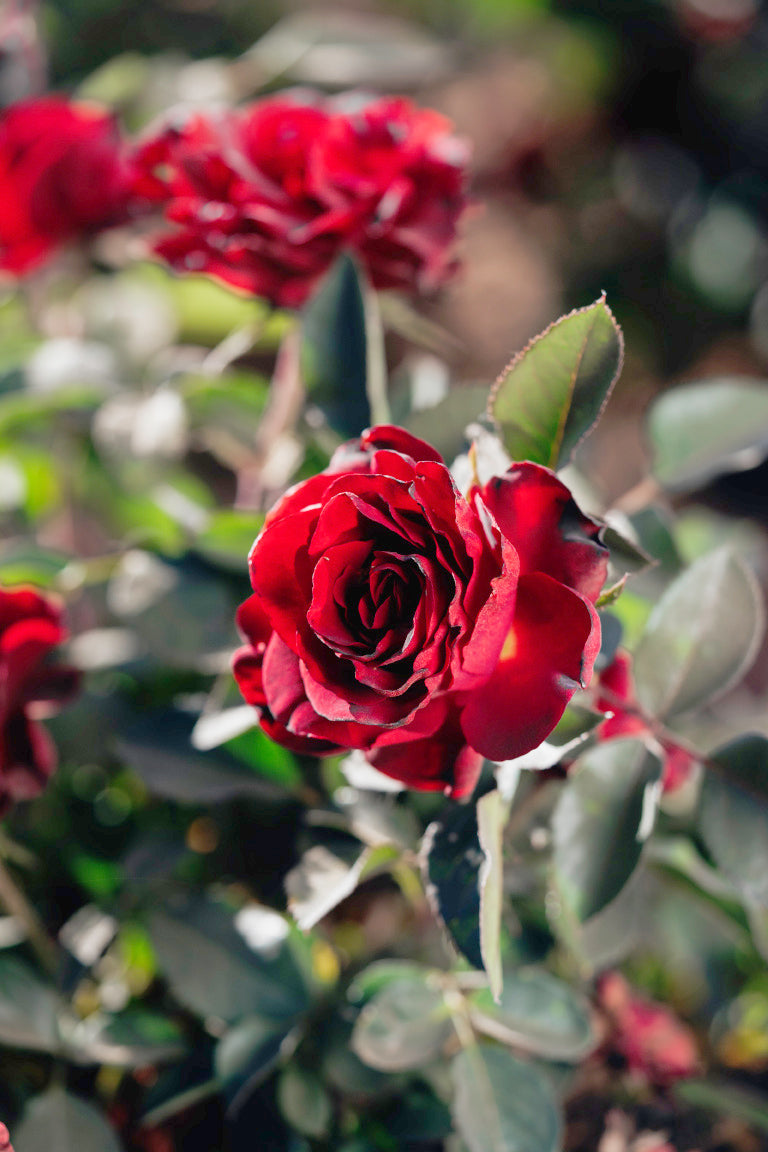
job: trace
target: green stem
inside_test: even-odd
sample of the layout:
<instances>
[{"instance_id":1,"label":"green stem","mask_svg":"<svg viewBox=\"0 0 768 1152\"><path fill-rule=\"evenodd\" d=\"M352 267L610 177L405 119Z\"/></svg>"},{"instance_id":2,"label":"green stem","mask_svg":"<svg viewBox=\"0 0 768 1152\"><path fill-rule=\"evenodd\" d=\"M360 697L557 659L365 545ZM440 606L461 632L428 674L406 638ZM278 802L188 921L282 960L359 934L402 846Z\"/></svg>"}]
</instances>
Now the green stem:
<instances>
[{"instance_id":1,"label":"green stem","mask_svg":"<svg viewBox=\"0 0 768 1152\"><path fill-rule=\"evenodd\" d=\"M58 971L58 947L46 931L42 922L37 913L6 867L5 863L0 858L0 903L24 928L30 945L36 954L43 968L51 975L56 975Z\"/></svg>"}]
</instances>

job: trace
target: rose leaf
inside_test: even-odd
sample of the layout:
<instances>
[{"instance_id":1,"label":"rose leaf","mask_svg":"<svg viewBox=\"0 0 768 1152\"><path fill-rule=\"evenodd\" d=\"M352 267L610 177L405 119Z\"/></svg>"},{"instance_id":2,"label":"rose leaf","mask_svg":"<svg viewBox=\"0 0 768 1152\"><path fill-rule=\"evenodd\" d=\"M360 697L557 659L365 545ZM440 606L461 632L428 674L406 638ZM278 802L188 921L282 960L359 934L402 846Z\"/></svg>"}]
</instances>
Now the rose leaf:
<instances>
[{"instance_id":1,"label":"rose leaf","mask_svg":"<svg viewBox=\"0 0 768 1152\"><path fill-rule=\"evenodd\" d=\"M648 789L660 776L660 763L639 740L618 740L597 746L583 756L571 773L553 814L553 881L565 915L582 923L608 905L624 888L639 862L643 846L640 833Z\"/></svg>"},{"instance_id":2,"label":"rose leaf","mask_svg":"<svg viewBox=\"0 0 768 1152\"><path fill-rule=\"evenodd\" d=\"M451 1069L454 1086L453 1112L455 1124L470 1152L556 1152L560 1148L561 1120L552 1088L542 1072L537 1068L516 1058L504 1048L479 1044L465 1048L454 1058Z\"/></svg>"},{"instance_id":3,"label":"rose leaf","mask_svg":"<svg viewBox=\"0 0 768 1152\"><path fill-rule=\"evenodd\" d=\"M742 559L731 549L721 548L700 558L670 585L653 611L635 653L634 670L638 697L644 708L654 716L666 718L704 704L733 686L753 662L764 631L764 610L755 578Z\"/></svg>"},{"instance_id":4,"label":"rose leaf","mask_svg":"<svg viewBox=\"0 0 768 1152\"><path fill-rule=\"evenodd\" d=\"M371 411L367 393L368 363L365 298L363 286L355 263L349 254L342 254L306 304L302 318L302 342L301 361L304 380L310 401L320 408L331 426L344 437L358 436L371 422Z\"/></svg>"},{"instance_id":5,"label":"rose leaf","mask_svg":"<svg viewBox=\"0 0 768 1152\"><path fill-rule=\"evenodd\" d=\"M420 1068L438 1057L453 1031L453 1024L441 989L432 984L428 976L415 974L389 982L371 998L359 1014L353 1031L351 1045L353 1052L366 1064L380 1071L393 1072Z\"/></svg>"},{"instance_id":6,"label":"rose leaf","mask_svg":"<svg viewBox=\"0 0 768 1152\"><path fill-rule=\"evenodd\" d=\"M653 453L652 471L658 481L668 490L690 490L701 486L717 475L754 468L768 455L768 383L750 378L735 379L724 377L677 387L666 392L655 401L649 410L647 427Z\"/></svg>"},{"instance_id":7,"label":"rose leaf","mask_svg":"<svg viewBox=\"0 0 768 1152\"><path fill-rule=\"evenodd\" d=\"M750 734L736 738L713 753L703 779L698 819L701 836L715 864L744 899L764 907L768 906L768 739L761 735Z\"/></svg>"},{"instance_id":8,"label":"rose leaf","mask_svg":"<svg viewBox=\"0 0 768 1152\"><path fill-rule=\"evenodd\" d=\"M529 460L554 469L566 465L576 447L598 420L621 370L623 359L623 335L602 296L592 305L572 312L556 321L514 358L493 386L489 402L489 414L499 425L504 446L514 460Z\"/></svg>"},{"instance_id":9,"label":"rose leaf","mask_svg":"<svg viewBox=\"0 0 768 1152\"><path fill-rule=\"evenodd\" d=\"M478 1030L497 1040L542 1058L576 1063L590 1051L594 1044L589 1005L579 992L541 967L505 970L503 991L499 1003L495 1004L489 989L481 989L470 996L470 1009L473 1023Z\"/></svg>"},{"instance_id":10,"label":"rose leaf","mask_svg":"<svg viewBox=\"0 0 768 1152\"><path fill-rule=\"evenodd\" d=\"M66 1092L59 1087L53 1087L45 1093L34 1098L28 1106L19 1125L14 1129L13 1140L16 1152L38 1152L42 1149L54 1149L58 1152L120 1152L120 1146L113 1130L100 1111L84 1101Z\"/></svg>"}]
</instances>

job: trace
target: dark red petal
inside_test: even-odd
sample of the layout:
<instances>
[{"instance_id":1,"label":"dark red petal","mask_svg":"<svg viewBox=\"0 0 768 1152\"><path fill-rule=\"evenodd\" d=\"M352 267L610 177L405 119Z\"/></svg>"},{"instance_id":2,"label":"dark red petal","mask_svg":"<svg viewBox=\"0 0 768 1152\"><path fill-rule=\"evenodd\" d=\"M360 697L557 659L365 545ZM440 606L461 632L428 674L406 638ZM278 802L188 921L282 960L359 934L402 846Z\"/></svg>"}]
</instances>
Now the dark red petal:
<instances>
[{"instance_id":1,"label":"dark red petal","mask_svg":"<svg viewBox=\"0 0 768 1152\"><path fill-rule=\"evenodd\" d=\"M627 652L619 649L610 665L601 671L598 691L595 701L595 708L610 715L597 728L597 738L604 740L633 735L642 735L647 732L647 723L638 715L634 714L632 710L637 704L634 689L631 666L631 655Z\"/></svg>"},{"instance_id":2,"label":"dark red petal","mask_svg":"<svg viewBox=\"0 0 768 1152\"><path fill-rule=\"evenodd\" d=\"M61 606L56 598L44 595L35 589L27 586L21 586L16 588L6 589L0 588L0 634L4 632L10 625L19 621L32 618L44 619L56 624L60 624L62 615Z\"/></svg>"},{"instance_id":3,"label":"dark red petal","mask_svg":"<svg viewBox=\"0 0 768 1152\"><path fill-rule=\"evenodd\" d=\"M38 679L45 671L44 666L46 658L53 648L61 642L65 635L64 629L58 624L46 619L37 618L16 621L0 637L0 656L5 684L5 696L4 707L9 708L37 698L35 688Z\"/></svg>"},{"instance_id":4,"label":"dark red petal","mask_svg":"<svg viewBox=\"0 0 768 1152\"><path fill-rule=\"evenodd\" d=\"M418 713L410 725L395 732L388 733L376 742L375 748L366 755L370 763L383 773L416 790L435 791L440 789L458 800L473 791L482 767L483 757L467 745L461 730L458 710L443 697L432 701Z\"/></svg>"},{"instance_id":5,"label":"dark red petal","mask_svg":"<svg viewBox=\"0 0 768 1152\"><path fill-rule=\"evenodd\" d=\"M469 745L490 759L500 761L520 756L538 746L555 727L575 689L588 683L600 645L600 624L596 612L588 601L548 576L539 573L520 577L514 621L495 670L487 682L470 695L462 716L462 728Z\"/></svg>"},{"instance_id":6,"label":"dark red petal","mask_svg":"<svg viewBox=\"0 0 768 1152\"><path fill-rule=\"evenodd\" d=\"M43 726L32 721L19 709L6 716L0 728L0 774L3 790L15 800L30 799L41 792L56 765L56 751L52 740Z\"/></svg>"},{"instance_id":7,"label":"dark red petal","mask_svg":"<svg viewBox=\"0 0 768 1152\"><path fill-rule=\"evenodd\" d=\"M306 640L310 632L305 615L311 599L312 565L308 556L308 549L319 511L310 506L283 518L272 520L259 535L249 556L249 563L252 585L260 600L262 609L273 627L295 651L299 643L299 633Z\"/></svg>"},{"instance_id":8,"label":"dark red petal","mask_svg":"<svg viewBox=\"0 0 768 1152\"><path fill-rule=\"evenodd\" d=\"M665 751L662 776L662 791L666 793L673 792L682 787L690 778L695 769L697 762L696 758L685 749L671 743L663 744Z\"/></svg>"},{"instance_id":9,"label":"dark red petal","mask_svg":"<svg viewBox=\"0 0 768 1152\"><path fill-rule=\"evenodd\" d=\"M567 487L549 469L530 463L515 464L503 475L492 479L481 491L481 498L491 512L504 535L512 542L519 554L522 573L543 572L595 602L600 593L607 574L608 551L597 539L600 526L581 512Z\"/></svg>"},{"instance_id":10,"label":"dark red petal","mask_svg":"<svg viewBox=\"0 0 768 1152\"><path fill-rule=\"evenodd\" d=\"M416 462L429 460L444 463L439 453L427 443L399 427L390 425L378 425L365 431L359 439L345 443L336 450L327 469L328 473L368 470L374 454L382 450L397 452Z\"/></svg>"}]
</instances>

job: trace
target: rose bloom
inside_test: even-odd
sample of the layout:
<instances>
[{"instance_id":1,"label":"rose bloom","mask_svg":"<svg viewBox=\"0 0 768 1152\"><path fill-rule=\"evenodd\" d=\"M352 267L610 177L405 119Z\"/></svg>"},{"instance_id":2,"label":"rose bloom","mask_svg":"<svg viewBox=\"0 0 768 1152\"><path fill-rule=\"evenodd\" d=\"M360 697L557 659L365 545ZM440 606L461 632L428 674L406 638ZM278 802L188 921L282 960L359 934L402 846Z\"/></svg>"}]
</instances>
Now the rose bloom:
<instances>
[{"instance_id":1,"label":"rose bloom","mask_svg":"<svg viewBox=\"0 0 768 1152\"><path fill-rule=\"evenodd\" d=\"M18 276L36 268L64 243L86 236L126 220L131 200L129 168L113 117L89 104L73 103L58 95L20 101L0 113L0 267Z\"/></svg>"},{"instance_id":2,"label":"rose bloom","mask_svg":"<svg viewBox=\"0 0 768 1152\"><path fill-rule=\"evenodd\" d=\"M665 1084L678 1079L694 1076L700 1072L700 1058L694 1033L668 1007L638 995L619 972L606 972L599 978L598 997L600 1005L610 1018L613 1028L612 1042L625 1058L630 1070L641 1074L656 1083Z\"/></svg>"},{"instance_id":3,"label":"rose bloom","mask_svg":"<svg viewBox=\"0 0 768 1152\"><path fill-rule=\"evenodd\" d=\"M648 723L641 714L636 697L632 673L632 660L628 651L618 650L610 664L601 672L595 707L606 715L606 719L599 724L595 734L600 741L626 737L646 738L653 735ZM659 737L656 741L663 753L661 786L664 793L676 792L689 780L696 767L697 761L689 751L676 743L671 738Z\"/></svg>"},{"instance_id":4,"label":"rose bloom","mask_svg":"<svg viewBox=\"0 0 768 1152\"><path fill-rule=\"evenodd\" d=\"M269 514L248 558L254 594L239 608L238 624L248 643L235 655L234 672L245 699L259 710L261 727L276 741L296 751L324 755L360 748L378 770L419 790L445 789L458 798L472 791L484 758L503 761L535 748L555 726L575 689L589 681L600 643L600 627L594 604L606 576L607 552L596 538L600 527L580 512L566 487L546 468L523 462L463 497L437 451L399 428L380 425L338 449L325 471L288 491Z\"/></svg>"},{"instance_id":5,"label":"rose bloom","mask_svg":"<svg viewBox=\"0 0 768 1152\"><path fill-rule=\"evenodd\" d=\"M75 693L80 682L77 670L51 663L52 652L66 637L60 605L53 599L27 586L9 589L0 588L0 814L4 813L14 801L31 799L43 789L56 764L56 751L50 736L38 721L42 716L50 714Z\"/></svg>"},{"instance_id":6,"label":"rose bloom","mask_svg":"<svg viewBox=\"0 0 768 1152\"><path fill-rule=\"evenodd\" d=\"M467 145L451 134L449 122L434 111L418 109L405 98L325 100L315 94L300 92L266 99L243 109L193 115L183 125L165 126L146 138L134 156L141 173L135 187L137 194L164 205L166 218L178 227L155 242L155 251L177 271L205 273L280 306L299 307L342 249L349 249L360 259L375 287L430 291L455 269L450 249L455 238L457 221L465 205L464 172L468 157Z\"/></svg>"},{"instance_id":7,"label":"rose bloom","mask_svg":"<svg viewBox=\"0 0 768 1152\"><path fill-rule=\"evenodd\" d=\"M2 1123L0 1123L0 1152L14 1152L10 1139L10 1136L7 1127Z\"/></svg>"}]
</instances>

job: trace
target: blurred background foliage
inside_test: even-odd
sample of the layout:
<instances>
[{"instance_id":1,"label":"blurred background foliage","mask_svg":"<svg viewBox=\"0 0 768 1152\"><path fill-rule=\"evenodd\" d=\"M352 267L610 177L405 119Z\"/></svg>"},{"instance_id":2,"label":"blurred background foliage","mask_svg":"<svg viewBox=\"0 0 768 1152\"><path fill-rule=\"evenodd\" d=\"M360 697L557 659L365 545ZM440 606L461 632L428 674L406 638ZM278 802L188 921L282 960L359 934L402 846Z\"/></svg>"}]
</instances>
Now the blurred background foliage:
<instances>
[{"instance_id":1,"label":"blurred background foliage","mask_svg":"<svg viewBox=\"0 0 768 1152\"><path fill-rule=\"evenodd\" d=\"M0 580L28 580L66 595L76 661L87 671L87 692L53 723L62 766L43 798L19 808L4 826L0 848L63 951L59 987L42 990L0 950L0 1115L10 1123L37 1097L55 1118L68 1113L50 1080L54 1056L65 1063L68 1090L98 1101L134 1152L337 1148L346 1152L431 1152L451 1146L443 1025L428 971L451 962L441 935L425 907L415 856L421 833L445 808L439 796L374 795L352 785L335 762L301 761L248 729L226 669L236 639L233 610L247 592L246 554L274 492L323 466L340 436L320 419L279 428L273 444L260 443L275 352L294 321L200 278L176 279L105 241L90 269L64 263L42 291L0 294ZM20 0L2 13L20 16L1 45L0 91L7 102L51 85L111 103L134 131L172 105L243 99L289 84L404 92L445 112L473 143L473 209L464 227L462 274L437 298L412 307L399 300L382 303L393 405L451 456L489 383L514 351L560 313L605 293L626 334L627 364L603 422L578 456L597 510L606 508L647 476L649 454L641 418L651 399L683 379L766 375L768 337L768 10L759 0L397 0L328 6L235 0ZM759 1149L768 1124L764 1095L768 1072L765 910L744 909L672 817L636 908L601 926L594 955L618 960L636 943L628 972L648 993L670 1002L693 1025L710 1066L741 1084L681 1090L623 1078L627 1063L616 1048L574 1074L590 1025L579 997L569 1002L571 1033L543 1045L540 1021L511 1021L569 1098L569 1149L595 1149L617 1099L641 1132L665 1130L678 1148ZM681 516L627 502L636 533L661 564L636 581L615 607L630 646L641 634L654 600L679 569L727 538L766 580L766 505L761 432L752 469L731 461L686 478L671 498ZM541 902L541 862L532 843L512 844L515 892L508 930L510 961L539 964L556 943ZM376 1014L348 1047L360 1009L395 980L405 981L428 1046L411 1065L413 1036L391 1024L395 1054L376 1051ZM709 746L748 724L764 731L768 660L763 650L740 697L701 722ZM244 964L242 908L284 908L286 881L306 936L278 916L260 929L274 944ZM191 974L185 958L202 947L219 981ZM371 962L389 955L415 965L371 974ZM0 949L19 947L8 916L0 919ZM337 894L324 918L313 876ZM16 1152L36 1152L35 1141L21 1131ZM437 420L428 408L455 386ZM110 1147L97 1124L94 1148Z\"/></svg>"}]
</instances>

